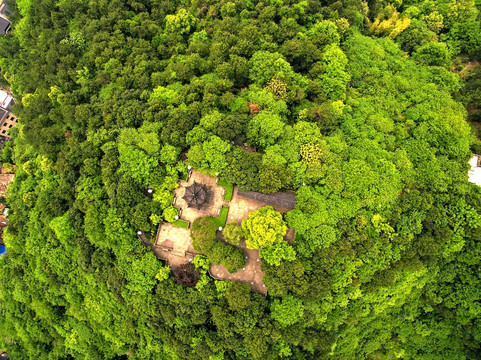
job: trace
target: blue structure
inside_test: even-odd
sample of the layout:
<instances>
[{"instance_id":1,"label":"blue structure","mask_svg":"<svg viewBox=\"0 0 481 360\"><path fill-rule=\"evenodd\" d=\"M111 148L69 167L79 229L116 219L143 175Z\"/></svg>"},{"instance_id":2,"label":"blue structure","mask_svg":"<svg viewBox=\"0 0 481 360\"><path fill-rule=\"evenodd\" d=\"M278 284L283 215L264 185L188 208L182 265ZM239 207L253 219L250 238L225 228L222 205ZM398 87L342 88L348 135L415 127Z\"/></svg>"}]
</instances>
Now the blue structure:
<instances>
[{"instance_id":1,"label":"blue structure","mask_svg":"<svg viewBox=\"0 0 481 360\"><path fill-rule=\"evenodd\" d=\"M0 245L0 256L6 252L6 249L4 245Z\"/></svg>"}]
</instances>

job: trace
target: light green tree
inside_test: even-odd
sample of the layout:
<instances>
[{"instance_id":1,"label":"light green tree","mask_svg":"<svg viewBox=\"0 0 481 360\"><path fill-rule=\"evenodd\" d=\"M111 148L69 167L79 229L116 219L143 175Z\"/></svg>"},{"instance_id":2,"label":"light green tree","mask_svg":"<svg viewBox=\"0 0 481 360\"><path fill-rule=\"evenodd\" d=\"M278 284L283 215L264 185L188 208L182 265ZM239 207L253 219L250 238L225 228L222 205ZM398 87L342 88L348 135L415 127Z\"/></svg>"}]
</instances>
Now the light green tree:
<instances>
[{"instance_id":1,"label":"light green tree","mask_svg":"<svg viewBox=\"0 0 481 360\"><path fill-rule=\"evenodd\" d=\"M165 145L164 145L160 151L160 161L167 164L175 164L181 151L181 149L177 147L167 144Z\"/></svg>"},{"instance_id":2,"label":"light green tree","mask_svg":"<svg viewBox=\"0 0 481 360\"><path fill-rule=\"evenodd\" d=\"M175 219L175 215L176 217L179 213L178 209L172 206L170 206L163 211L163 215L164 219L168 222L173 222Z\"/></svg>"},{"instance_id":3,"label":"light green tree","mask_svg":"<svg viewBox=\"0 0 481 360\"><path fill-rule=\"evenodd\" d=\"M281 299L274 299L270 307L271 313L271 317L280 323L280 325L284 327L295 324L303 317L304 313L304 306L301 300L291 295L287 295Z\"/></svg>"},{"instance_id":4,"label":"light green tree","mask_svg":"<svg viewBox=\"0 0 481 360\"><path fill-rule=\"evenodd\" d=\"M63 215L55 218L49 224L51 229L54 230L56 237L61 241L66 243L73 238L76 234L75 227L74 229L68 217L68 213Z\"/></svg>"},{"instance_id":5,"label":"light green tree","mask_svg":"<svg viewBox=\"0 0 481 360\"><path fill-rule=\"evenodd\" d=\"M242 227L238 225L236 221L232 221L227 224L223 230L223 234L226 241L231 244L234 245L238 245L241 241L243 236Z\"/></svg>"},{"instance_id":6,"label":"light green tree","mask_svg":"<svg viewBox=\"0 0 481 360\"><path fill-rule=\"evenodd\" d=\"M264 260L271 265L279 266L282 260L292 261L296 259L296 254L295 250L284 241L276 243L267 248L260 251L260 257Z\"/></svg>"},{"instance_id":7,"label":"light green tree","mask_svg":"<svg viewBox=\"0 0 481 360\"><path fill-rule=\"evenodd\" d=\"M150 174L157 165L157 161L153 158L149 156L143 151L132 146L119 146L119 154L120 152L119 160L121 165L120 170L127 174L139 183L144 184L148 181Z\"/></svg>"},{"instance_id":8,"label":"light green tree","mask_svg":"<svg viewBox=\"0 0 481 360\"><path fill-rule=\"evenodd\" d=\"M261 50L254 53L249 63L250 70L249 75L250 79L257 85L263 85L267 83L275 77L276 79L284 81L287 83L288 87L295 84L301 87L306 87L308 83L308 79L294 71L289 63L284 58L282 55L276 52L272 53L262 50Z\"/></svg>"},{"instance_id":9,"label":"light green tree","mask_svg":"<svg viewBox=\"0 0 481 360\"><path fill-rule=\"evenodd\" d=\"M275 211L273 207L267 206L250 213L248 217L243 220L242 227L246 240L246 246L250 249L259 249L261 250L267 248L277 242L283 241L283 237L287 231L287 226L279 212Z\"/></svg>"},{"instance_id":10,"label":"light green tree","mask_svg":"<svg viewBox=\"0 0 481 360\"><path fill-rule=\"evenodd\" d=\"M204 167L208 167L216 172L220 172L227 164L225 157L225 153L231 149L231 145L217 136L213 135L208 140L204 142L202 147L205 156L203 164Z\"/></svg>"},{"instance_id":11,"label":"light green tree","mask_svg":"<svg viewBox=\"0 0 481 360\"><path fill-rule=\"evenodd\" d=\"M166 23L166 31L168 32L182 34L187 34L191 32L196 23L196 18L184 9L180 9L175 15L168 15L165 17Z\"/></svg>"},{"instance_id":12,"label":"light green tree","mask_svg":"<svg viewBox=\"0 0 481 360\"><path fill-rule=\"evenodd\" d=\"M270 145L274 145L276 141L280 136L283 132L284 124L279 115L276 114L269 111L260 111L257 115L253 117L249 124L247 135L249 141L252 143L264 148Z\"/></svg>"},{"instance_id":13,"label":"light green tree","mask_svg":"<svg viewBox=\"0 0 481 360\"><path fill-rule=\"evenodd\" d=\"M307 33L308 37L313 41L313 43L320 47L322 47L331 44L335 44L339 45L340 37L338 33L336 24L329 20L325 20L318 22L311 27Z\"/></svg>"},{"instance_id":14,"label":"light green tree","mask_svg":"<svg viewBox=\"0 0 481 360\"><path fill-rule=\"evenodd\" d=\"M202 117L200 121L200 124L205 130L212 131L216 126L223 118L222 114L216 110Z\"/></svg>"},{"instance_id":15,"label":"light green tree","mask_svg":"<svg viewBox=\"0 0 481 360\"><path fill-rule=\"evenodd\" d=\"M345 100L347 85L350 79L350 75L346 70L348 59L344 52L340 49L338 45L332 44L327 46L321 60L323 66L324 72L320 77L321 85L323 91L327 97L333 100Z\"/></svg>"}]
</instances>

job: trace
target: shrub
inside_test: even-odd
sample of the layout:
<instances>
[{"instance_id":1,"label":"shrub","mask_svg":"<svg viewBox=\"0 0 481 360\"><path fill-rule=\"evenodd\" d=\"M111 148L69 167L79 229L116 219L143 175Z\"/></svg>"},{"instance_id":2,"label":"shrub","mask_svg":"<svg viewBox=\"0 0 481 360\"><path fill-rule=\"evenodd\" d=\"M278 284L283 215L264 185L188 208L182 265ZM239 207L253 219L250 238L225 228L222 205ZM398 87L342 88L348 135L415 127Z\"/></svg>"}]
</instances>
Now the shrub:
<instances>
[{"instance_id":1,"label":"shrub","mask_svg":"<svg viewBox=\"0 0 481 360\"><path fill-rule=\"evenodd\" d=\"M216 241L214 245L211 248L208 253L209 260L213 263L217 265L222 264L231 274L236 272L245 266L245 256L242 250L240 249L224 243L220 241Z\"/></svg>"},{"instance_id":2,"label":"shrub","mask_svg":"<svg viewBox=\"0 0 481 360\"><path fill-rule=\"evenodd\" d=\"M214 220L210 217L206 217L202 218L198 218L193 222L191 230L191 235L193 240L192 244L195 250L207 254L214 245L215 241L217 225Z\"/></svg>"},{"instance_id":3,"label":"shrub","mask_svg":"<svg viewBox=\"0 0 481 360\"><path fill-rule=\"evenodd\" d=\"M230 273L234 273L240 270L241 268L245 267L245 256L243 252L240 248L230 247L231 250L230 250L225 259L223 259L222 264Z\"/></svg>"},{"instance_id":4,"label":"shrub","mask_svg":"<svg viewBox=\"0 0 481 360\"><path fill-rule=\"evenodd\" d=\"M234 188L233 184L223 180L219 180L218 183L218 185L223 187L225 188L224 199L224 200L229 201L231 201L233 194Z\"/></svg>"},{"instance_id":5,"label":"shrub","mask_svg":"<svg viewBox=\"0 0 481 360\"><path fill-rule=\"evenodd\" d=\"M216 265L219 265L224 263L226 258L228 258L231 248L230 246L220 241L216 241L210 249L207 254L209 258L210 261Z\"/></svg>"},{"instance_id":6,"label":"shrub","mask_svg":"<svg viewBox=\"0 0 481 360\"><path fill-rule=\"evenodd\" d=\"M164 219L168 222L171 223L175 220L175 215L176 217L179 213L179 210L176 208L172 206L168 207L169 208L164 209L163 214Z\"/></svg>"},{"instance_id":7,"label":"shrub","mask_svg":"<svg viewBox=\"0 0 481 360\"><path fill-rule=\"evenodd\" d=\"M223 231L223 233L225 240L229 243L233 245L239 245L242 239L243 235L242 228L238 225L236 221L232 221L226 225Z\"/></svg>"},{"instance_id":8,"label":"shrub","mask_svg":"<svg viewBox=\"0 0 481 360\"><path fill-rule=\"evenodd\" d=\"M176 220L173 222L173 226L174 225L181 228L187 228L185 229L189 228L189 224L190 225L188 221L180 220Z\"/></svg>"}]
</instances>

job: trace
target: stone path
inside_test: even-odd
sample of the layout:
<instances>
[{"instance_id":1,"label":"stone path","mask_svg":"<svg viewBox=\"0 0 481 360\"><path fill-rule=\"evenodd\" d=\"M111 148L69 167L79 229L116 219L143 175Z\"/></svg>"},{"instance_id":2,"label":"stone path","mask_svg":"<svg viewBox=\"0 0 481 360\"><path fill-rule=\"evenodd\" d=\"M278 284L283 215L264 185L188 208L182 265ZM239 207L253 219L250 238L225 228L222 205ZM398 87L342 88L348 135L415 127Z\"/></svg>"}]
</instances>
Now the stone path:
<instances>
[{"instance_id":1,"label":"stone path","mask_svg":"<svg viewBox=\"0 0 481 360\"><path fill-rule=\"evenodd\" d=\"M239 246L243 251L246 257L246 264L244 268L233 274L230 274L224 266L211 264L210 271L211 276L217 279L222 280L236 281L239 282L249 284L253 290L265 295L267 294L267 289L262 280L264 273L261 269L261 263L258 250L253 250L245 248L245 240L243 240Z\"/></svg>"}]
</instances>

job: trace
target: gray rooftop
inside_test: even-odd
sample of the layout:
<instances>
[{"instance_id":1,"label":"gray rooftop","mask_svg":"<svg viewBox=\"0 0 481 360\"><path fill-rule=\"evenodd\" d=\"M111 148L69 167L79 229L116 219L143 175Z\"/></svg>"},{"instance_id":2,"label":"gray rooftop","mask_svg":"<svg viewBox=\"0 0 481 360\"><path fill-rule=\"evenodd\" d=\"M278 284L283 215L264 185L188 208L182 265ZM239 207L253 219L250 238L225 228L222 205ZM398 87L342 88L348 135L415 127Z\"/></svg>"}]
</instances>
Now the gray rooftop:
<instances>
[{"instance_id":1,"label":"gray rooftop","mask_svg":"<svg viewBox=\"0 0 481 360\"><path fill-rule=\"evenodd\" d=\"M7 116L8 112L8 111L0 107L0 127L3 123L3 122Z\"/></svg>"},{"instance_id":2,"label":"gray rooftop","mask_svg":"<svg viewBox=\"0 0 481 360\"><path fill-rule=\"evenodd\" d=\"M238 190L237 195L246 198L266 203L275 206L281 207L290 210L295 208L295 194L292 193L280 192L265 194L259 192L249 191L244 191Z\"/></svg>"},{"instance_id":3,"label":"gray rooftop","mask_svg":"<svg viewBox=\"0 0 481 360\"><path fill-rule=\"evenodd\" d=\"M10 26L10 21L5 18L2 16L0 16L0 32L3 34L5 34Z\"/></svg>"}]
</instances>

